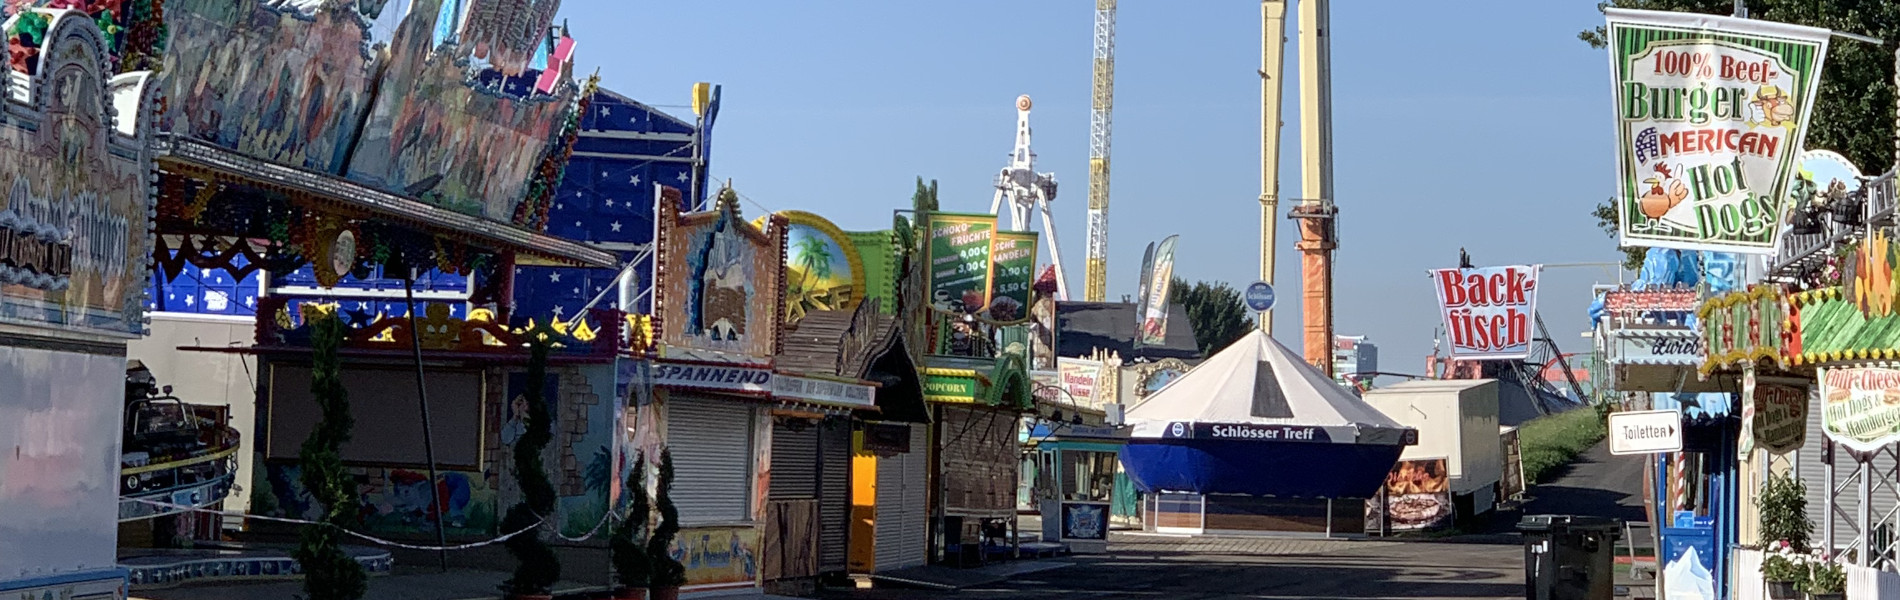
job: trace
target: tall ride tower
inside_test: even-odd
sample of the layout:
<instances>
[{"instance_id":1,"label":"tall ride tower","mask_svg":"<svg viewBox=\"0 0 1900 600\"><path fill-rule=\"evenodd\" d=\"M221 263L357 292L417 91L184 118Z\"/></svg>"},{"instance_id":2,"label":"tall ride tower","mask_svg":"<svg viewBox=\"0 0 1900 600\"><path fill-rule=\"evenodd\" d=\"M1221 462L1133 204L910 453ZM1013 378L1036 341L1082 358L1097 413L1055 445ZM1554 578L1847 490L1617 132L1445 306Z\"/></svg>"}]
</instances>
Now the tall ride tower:
<instances>
[{"instance_id":1,"label":"tall ride tower","mask_svg":"<svg viewBox=\"0 0 1900 600\"><path fill-rule=\"evenodd\" d=\"M1110 164L1110 137L1112 120L1114 65L1114 40L1116 0L1097 0L1094 18L1092 104L1090 127L1090 171L1088 198L1087 244L1084 299L1093 302L1105 301L1106 293L1107 227L1109 202Z\"/></svg>"}]
</instances>

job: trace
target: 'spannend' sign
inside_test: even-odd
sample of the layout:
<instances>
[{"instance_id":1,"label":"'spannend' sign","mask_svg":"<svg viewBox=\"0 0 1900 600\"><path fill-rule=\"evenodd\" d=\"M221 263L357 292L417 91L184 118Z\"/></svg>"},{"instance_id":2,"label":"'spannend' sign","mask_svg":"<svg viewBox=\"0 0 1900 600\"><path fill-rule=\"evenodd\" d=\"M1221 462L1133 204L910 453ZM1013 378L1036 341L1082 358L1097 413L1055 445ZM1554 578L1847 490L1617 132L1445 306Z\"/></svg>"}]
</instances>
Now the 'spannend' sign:
<instances>
[{"instance_id":1,"label":"'spannend' sign","mask_svg":"<svg viewBox=\"0 0 1900 600\"><path fill-rule=\"evenodd\" d=\"M1755 253L1772 253L1777 240L1793 168L1797 164L1829 37L1828 30L1763 21L1687 13L1606 9L1618 139L1620 233L1623 245Z\"/></svg>"},{"instance_id":2,"label":"'spannend' sign","mask_svg":"<svg viewBox=\"0 0 1900 600\"><path fill-rule=\"evenodd\" d=\"M0 226L0 323L127 337L143 333L143 297L151 255L149 123L154 104L149 74L137 73L114 78L104 70L108 52L88 30L97 27L80 12L57 15L45 31L36 73L12 85L31 91L30 101L0 125ZM114 106L118 106L116 120L129 126L115 131Z\"/></svg>"},{"instance_id":3,"label":"'spannend' sign","mask_svg":"<svg viewBox=\"0 0 1900 600\"><path fill-rule=\"evenodd\" d=\"M694 389L755 394L767 394L773 391L773 371L767 368L732 365L681 364L663 362L652 365L653 384L660 387Z\"/></svg>"},{"instance_id":4,"label":"'spannend' sign","mask_svg":"<svg viewBox=\"0 0 1900 600\"><path fill-rule=\"evenodd\" d=\"M1900 370L1880 368L1823 369L1821 376L1823 430L1827 437L1858 452L1870 452L1900 440Z\"/></svg>"},{"instance_id":5,"label":"'spannend' sign","mask_svg":"<svg viewBox=\"0 0 1900 600\"><path fill-rule=\"evenodd\" d=\"M996 227L996 215L931 213L928 220L927 259L932 306L945 311L961 313L982 311L990 302L993 238Z\"/></svg>"},{"instance_id":6,"label":"'spannend' sign","mask_svg":"<svg viewBox=\"0 0 1900 600\"><path fill-rule=\"evenodd\" d=\"M1537 285L1540 266L1516 266L1433 270L1431 274L1447 333L1452 343L1452 357L1462 359L1520 359L1528 356L1533 335Z\"/></svg>"},{"instance_id":7,"label":"'spannend' sign","mask_svg":"<svg viewBox=\"0 0 1900 600\"><path fill-rule=\"evenodd\" d=\"M1612 455L1649 454L1680 451L1683 443L1681 413L1673 410L1655 410L1611 413L1608 420L1608 432L1610 451Z\"/></svg>"}]
</instances>

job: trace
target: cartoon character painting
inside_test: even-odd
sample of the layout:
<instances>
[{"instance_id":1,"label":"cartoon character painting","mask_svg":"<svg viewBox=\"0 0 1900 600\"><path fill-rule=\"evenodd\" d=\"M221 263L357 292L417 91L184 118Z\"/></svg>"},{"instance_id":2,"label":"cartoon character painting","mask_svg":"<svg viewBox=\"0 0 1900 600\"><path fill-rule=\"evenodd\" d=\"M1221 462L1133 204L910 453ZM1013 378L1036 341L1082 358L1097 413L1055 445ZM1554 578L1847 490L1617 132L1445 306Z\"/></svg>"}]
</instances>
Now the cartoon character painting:
<instances>
[{"instance_id":1,"label":"cartoon character painting","mask_svg":"<svg viewBox=\"0 0 1900 600\"><path fill-rule=\"evenodd\" d=\"M1659 162L1654 167L1655 175L1643 181L1649 186L1639 200L1641 213L1651 219L1659 219L1686 199L1690 193L1688 188L1668 165Z\"/></svg>"},{"instance_id":2,"label":"cartoon character painting","mask_svg":"<svg viewBox=\"0 0 1900 600\"><path fill-rule=\"evenodd\" d=\"M1759 88L1753 100L1749 103L1751 115L1750 124L1777 127L1791 125L1796 115L1796 108L1790 99L1786 98L1779 87L1771 85Z\"/></svg>"}]
</instances>

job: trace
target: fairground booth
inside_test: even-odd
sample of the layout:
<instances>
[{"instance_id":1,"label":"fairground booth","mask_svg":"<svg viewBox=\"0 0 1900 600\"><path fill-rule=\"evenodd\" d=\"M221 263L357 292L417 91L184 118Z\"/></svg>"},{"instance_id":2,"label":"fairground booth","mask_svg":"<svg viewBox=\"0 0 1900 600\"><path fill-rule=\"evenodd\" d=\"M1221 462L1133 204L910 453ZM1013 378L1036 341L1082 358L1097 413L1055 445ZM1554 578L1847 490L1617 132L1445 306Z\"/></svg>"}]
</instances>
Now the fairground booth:
<instances>
[{"instance_id":1,"label":"fairground booth","mask_svg":"<svg viewBox=\"0 0 1900 600\"><path fill-rule=\"evenodd\" d=\"M1271 532L1332 536L1363 534L1366 530L1366 500L1376 495L1407 445L1416 444L1417 433L1378 412L1260 330L1255 330L1171 383L1128 409L1127 421L1132 433L1120 456L1135 486L1146 495L1143 524L1149 530L1174 533Z\"/></svg>"},{"instance_id":2,"label":"fairground booth","mask_svg":"<svg viewBox=\"0 0 1900 600\"><path fill-rule=\"evenodd\" d=\"M484 16L526 7L510 0L479 1L465 14L431 2L385 6L351 2L295 5L247 0L219 5L181 4L165 10L164 132L153 141L157 207L151 309L172 314L149 353L250 358L206 373L203 360L149 360L160 383L226 377L208 388L220 394L236 380L256 390L255 419L239 421L250 478L242 483L249 514L310 521L320 513L300 475L299 448L320 417L311 382L316 371L335 368L350 398L356 428L340 453L363 501L363 534L424 545L494 539L503 508L512 503L511 442L520 435L530 399L547 402L557 431L545 457L560 499L550 534L585 538L603 522L613 489L621 416L615 364L633 341L622 313L607 306L515 324L516 268L533 264L616 269L623 263L615 253L546 234L566 159L595 86L570 79L573 40L544 12L519 12L521 30L547 34L505 37ZM270 576L290 568L287 561L235 561L224 555L184 565L171 552L127 548L134 585L171 585L183 577ZM529 338L552 344L544 389L528 391ZM311 326L316 319L336 319L344 325L343 339L317 344ZM218 514L196 512L176 520L213 520L185 537L216 539ZM120 540L129 547L170 545L128 527ZM358 556L376 571L388 571L388 551L380 561ZM247 529L265 534L263 519L244 519ZM486 61L468 61L478 47L488 48Z\"/></svg>"},{"instance_id":3,"label":"fairground booth","mask_svg":"<svg viewBox=\"0 0 1900 600\"><path fill-rule=\"evenodd\" d=\"M13 62L0 83L0 174L11 192L0 198L0 445L8 448L0 467L0 597L123 599L125 577L115 553L122 459L121 409L126 387L126 342L143 334L143 285L150 265L153 164L147 151L157 101L149 65L120 63L115 42L91 16L77 11L26 9L5 21ZM171 458L162 454L144 458L163 463Z\"/></svg>"},{"instance_id":4,"label":"fairground booth","mask_svg":"<svg viewBox=\"0 0 1900 600\"><path fill-rule=\"evenodd\" d=\"M1709 298L1699 309L1708 377L1738 388L1740 422L1734 437L1740 465L1733 485L1741 520L1728 556L1734 576L1719 584L1739 595L1762 588L1762 545L1771 543L1757 526L1767 506L1757 501L1775 478L1790 478L1804 486L1807 518L1815 527L1810 545L1828 551L1847 570L1849 597L1882 597L1900 588L1900 541L1892 533L1900 516L1900 484L1896 480L1898 434L1892 424L1900 419L1900 322L1894 282L1900 279L1900 246L1894 243L1896 195L1893 171L1865 178L1839 154L1812 151L1804 154L1798 189L1815 200L1795 209L1794 223L1771 258L1766 282Z\"/></svg>"}]
</instances>

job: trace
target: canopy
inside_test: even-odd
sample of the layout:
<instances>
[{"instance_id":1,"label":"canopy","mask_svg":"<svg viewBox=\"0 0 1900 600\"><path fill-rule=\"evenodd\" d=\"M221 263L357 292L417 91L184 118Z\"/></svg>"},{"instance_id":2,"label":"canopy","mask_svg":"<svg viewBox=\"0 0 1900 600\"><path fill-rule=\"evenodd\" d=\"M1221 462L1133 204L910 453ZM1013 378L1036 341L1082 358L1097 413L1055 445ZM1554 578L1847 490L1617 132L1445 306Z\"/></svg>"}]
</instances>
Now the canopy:
<instances>
[{"instance_id":1,"label":"canopy","mask_svg":"<svg viewBox=\"0 0 1900 600\"><path fill-rule=\"evenodd\" d=\"M1135 484L1146 492L1169 491L1311 497L1368 497L1380 486L1406 444L1415 443L1416 432L1392 420L1261 331L1255 330L1128 410L1126 419L1133 432L1121 458Z\"/></svg>"}]
</instances>

